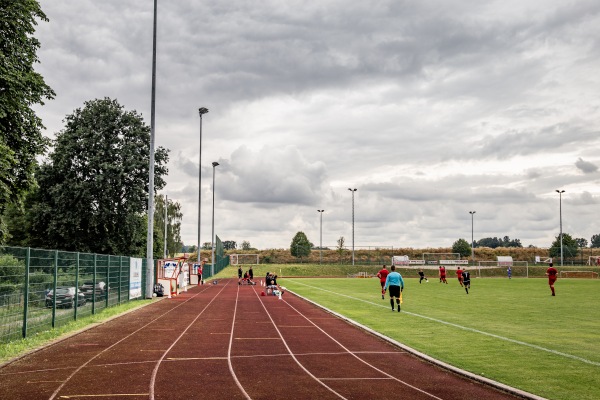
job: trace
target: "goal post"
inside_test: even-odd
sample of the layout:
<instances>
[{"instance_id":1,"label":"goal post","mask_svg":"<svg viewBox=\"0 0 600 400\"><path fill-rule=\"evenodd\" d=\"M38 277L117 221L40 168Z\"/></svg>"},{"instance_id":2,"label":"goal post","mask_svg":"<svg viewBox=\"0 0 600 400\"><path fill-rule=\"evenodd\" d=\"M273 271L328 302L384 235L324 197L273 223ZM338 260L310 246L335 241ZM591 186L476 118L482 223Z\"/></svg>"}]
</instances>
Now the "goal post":
<instances>
[{"instance_id":1,"label":"goal post","mask_svg":"<svg viewBox=\"0 0 600 400\"><path fill-rule=\"evenodd\" d=\"M233 265L258 265L259 263L259 255L257 254L232 254L228 257L230 257L230 264Z\"/></svg>"}]
</instances>

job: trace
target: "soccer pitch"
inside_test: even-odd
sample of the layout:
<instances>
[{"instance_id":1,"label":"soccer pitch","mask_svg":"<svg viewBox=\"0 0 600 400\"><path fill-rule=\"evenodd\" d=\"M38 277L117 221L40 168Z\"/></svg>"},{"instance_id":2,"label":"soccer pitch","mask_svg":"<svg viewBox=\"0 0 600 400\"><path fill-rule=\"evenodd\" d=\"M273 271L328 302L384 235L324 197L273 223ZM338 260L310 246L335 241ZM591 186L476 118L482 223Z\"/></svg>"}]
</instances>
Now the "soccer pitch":
<instances>
[{"instance_id":1,"label":"soccer pitch","mask_svg":"<svg viewBox=\"0 0 600 400\"><path fill-rule=\"evenodd\" d=\"M471 372L550 399L600 399L600 280L559 279L556 284L557 297L552 297L546 279L473 279L468 296L455 278L448 279L448 284L440 284L437 277L429 277L429 283L418 284L418 279L406 279L401 313L392 312L388 297L382 301L378 279L320 279L290 278L280 279L280 284L293 291L415 349L447 363Z\"/></svg>"}]
</instances>

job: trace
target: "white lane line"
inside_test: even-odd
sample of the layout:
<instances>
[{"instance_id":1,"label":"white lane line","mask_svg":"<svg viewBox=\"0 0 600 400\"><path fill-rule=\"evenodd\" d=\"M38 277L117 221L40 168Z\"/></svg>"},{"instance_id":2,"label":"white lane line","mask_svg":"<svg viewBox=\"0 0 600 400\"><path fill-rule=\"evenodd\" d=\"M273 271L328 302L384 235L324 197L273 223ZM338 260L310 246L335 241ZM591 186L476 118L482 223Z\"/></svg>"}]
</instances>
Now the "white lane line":
<instances>
[{"instance_id":1,"label":"white lane line","mask_svg":"<svg viewBox=\"0 0 600 400\"><path fill-rule=\"evenodd\" d=\"M310 372L298 359L289 347L285 339L278 328L257 291L254 289L255 294L263 308L268 317L271 321L273 325L281 339L289 354L294 360L297 364L303 370L312 378L318 383L335 395L342 399L347 400L346 398L332 388L327 385L321 380Z\"/></svg>"},{"instance_id":2,"label":"white lane line","mask_svg":"<svg viewBox=\"0 0 600 400\"><path fill-rule=\"evenodd\" d=\"M214 296L182 332L173 342L171 346L166 350L156 363L151 376L149 391L150 392L149 399L154 400L155 392L155 385L157 373L160 366L162 362L166 357L166 356L171 350L193 325L200 317L205 311L215 300L223 291L227 285L226 283ZM201 293L199 293L180 304L184 304L192 298L196 296Z\"/></svg>"},{"instance_id":3,"label":"white lane line","mask_svg":"<svg viewBox=\"0 0 600 400\"><path fill-rule=\"evenodd\" d=\"M355 354L347 348L341 343L317 325L307 317L301 312L288 302L285 299L284 302L286 304L300 315L302 315L305 319L333 341L350 355L354 357L359 361L376 371L410 388L428 396L435 399L442 400L441 398L434 395L409 383L398 378L375 366L364 360Z\"/></svg>"},{"instance_id":4,"label":"white lane line","mask_svg":"<svg viewBox=\"0 0 600 400\"><path fill-rule=\"evenodd\" d=\"M53 400L66 384L68 382L81 370L98 357L135 334L144 329L159 319L168 314L179 307L183 305L188 301L197 296L203 293L209 288L204 290L191 297L187 300L181 303L166 311L135 331L124 337L120 340L114 343L110 346L106 348L94 356L77 368L72 374L67 377L64 381L52 394L49 398L49 400Z\"/></svg>"},{"instance_id":5,"label":"white lane line","mask_svg":"<svg viewBox=\"0 0 600 400\"><path fill-rule=\"evenodd\" d=\"M235 381L236 384L241 391L244 395L246 399L251 400L251 398L245 390L234 371L232 363L232 358L231 354L234 334L235 323L237 312L239 296L239 284L238 289L236 293L236 299L234 309L233 319L231 328L229 345L227 359L230 372Z\"/></svg>"},{"instance_id":6,"label":"white lane line","mask_svg":"<svg viewBox=\"0 0 600 400\"><path fill-rule=\"evenodd\" d=\"M570 354L557 351L533 344L487 332L453 323L435 318L415 313L404 311L402 313L450 326L463 330L491 337L519 345L526 346L531 348L567 358L573 359L578 361L596 366L600 366L600 363ZM374 305L378 307L389 308L388 306L336 292L305 284L294 280L294 282L314 289L320 290L359 301Z\"/></svg>"}]
</instances>

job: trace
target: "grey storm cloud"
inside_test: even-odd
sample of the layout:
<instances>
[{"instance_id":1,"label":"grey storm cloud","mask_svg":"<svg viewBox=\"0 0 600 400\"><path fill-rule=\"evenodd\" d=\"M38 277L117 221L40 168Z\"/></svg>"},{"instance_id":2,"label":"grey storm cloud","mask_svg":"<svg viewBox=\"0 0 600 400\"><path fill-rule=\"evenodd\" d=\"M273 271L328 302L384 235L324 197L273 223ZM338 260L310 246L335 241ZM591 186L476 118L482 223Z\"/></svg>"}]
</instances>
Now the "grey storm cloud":
<instances>
[{"instance_id":1,"label":"grey storm cloud","mask_svg":"<svg viewBox=\"0 0 600 400\"><path fill-rule=\"evenodd\" d=\"M593 163L585 161L581 158L578 158L578 159L575 164L575 165L578 169L584 173L588 174L591 173L598 171L598 166Z\"/></svg>"}]
</instances>

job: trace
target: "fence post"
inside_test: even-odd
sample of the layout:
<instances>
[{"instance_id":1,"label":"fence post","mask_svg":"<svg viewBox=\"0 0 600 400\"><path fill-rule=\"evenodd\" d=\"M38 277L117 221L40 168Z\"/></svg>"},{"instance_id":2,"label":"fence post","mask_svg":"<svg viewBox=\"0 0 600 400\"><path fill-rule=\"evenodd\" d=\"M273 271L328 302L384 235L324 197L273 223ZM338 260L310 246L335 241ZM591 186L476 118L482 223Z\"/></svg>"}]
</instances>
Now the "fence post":
<instances>
[{"instance_id":1,"label":"fence post","mask_svg":"<svg viewBox=\"0 0 600 400\"><path fill-rule=\"evenodd\" d=\"M92 314L95 314L96 297L95 292L96 292L97 276L97 255L95 252L93 260L93 283L92 304ZM105 296L107 296L108 283L106 283L105 290Z\"/></svg>"},{"instance_id":2,"label":"fence post","mask_svg":"<svg viewBox=\"0 0 600 400\"><path fill-rule=\"evenodd\" d=\"M108 255L107 258L107 270L106 274L107 278L107 285L109 285L110 281L110 255ZM108 290L105 297L105 307L106 309L109 305L109 301Z\"/></svg>"},{"instance_id":3,"label":"fence post","mask_svg":"<svg viewBox=\"0 0 600 400\"><path fill-rule=\"evenodd\" d=\"M22 337L25 338L27 337L27 318L28 314L29 292L29 278L30 256L30 247L28 247L26 251L25 266L25 276L24 299L24 310L22 330Z\"/></svg>"},{"instance_id":4,"label":"fence post","mask_svg":"<svg viewBox=\"0 0 600 400\"><path fill-rule=\"evenodd\" d=\"M75 285L75 289L74 310L74 320L77 320L77 313L79 305L79 285L80 263L80 256L79 258L80 253L76 251L76 268Z\"/></svg>"},{"instance_id":5,"label":"fence post","mask_svg":"<svg viewBox=\"0 0 600 400\"><path fill-rule=\"evenodd\" d=\"M56 293L57 287L58 265L58 250L54 250L54 268L53 287L52 308L52 328L55 328L56 316Z\"/></svg>"},{"instance_id":6,"label":"fence post","mask_svg":"<svg viewBox=\"0 0 600 400\"><path fill-rule=\"evenodd\" d=\"M122 262L122 256L119 256L119 285L118 302L119 306L121 303L121 287L122 271L123 267Z\"/></svg>"}]
</instances>

